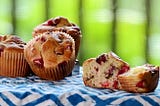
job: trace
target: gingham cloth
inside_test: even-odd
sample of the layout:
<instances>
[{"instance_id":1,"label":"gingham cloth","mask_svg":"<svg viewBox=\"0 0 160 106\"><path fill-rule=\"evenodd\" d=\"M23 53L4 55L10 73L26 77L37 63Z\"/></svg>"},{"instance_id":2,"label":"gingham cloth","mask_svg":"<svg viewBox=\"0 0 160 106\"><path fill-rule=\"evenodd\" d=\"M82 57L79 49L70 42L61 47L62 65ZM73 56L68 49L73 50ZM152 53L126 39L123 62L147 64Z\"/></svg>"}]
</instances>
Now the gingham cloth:
<instances>
[{"instance_id":1,"label":"gingham cloth","mask_svg":"<svg viewBox=\"0 0 160 106\"><path fill-rule=\"evenodd\" d=\"M74 73L72 76L67 77L63 80L59 81L51 81L41 80L39 77L35 76L29 76L26 78L10 78L0 77L0 105L3 106L34 106L49 106L96 106L126 106L160 106L160 83L155 91L150 93L145 93L141 94L135 93L130 93L123 91L115 91L107 89L98 89L87 87L83 84L82 77L82 73L78 74L78 75Z\"/></svg>"}]
</instances>

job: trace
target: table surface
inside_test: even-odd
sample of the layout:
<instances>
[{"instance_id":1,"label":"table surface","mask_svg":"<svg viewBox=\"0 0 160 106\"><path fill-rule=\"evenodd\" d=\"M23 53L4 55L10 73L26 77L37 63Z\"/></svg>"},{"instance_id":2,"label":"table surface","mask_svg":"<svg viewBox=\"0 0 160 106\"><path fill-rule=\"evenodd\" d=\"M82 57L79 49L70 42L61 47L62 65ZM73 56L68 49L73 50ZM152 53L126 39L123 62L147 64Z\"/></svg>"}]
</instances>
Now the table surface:
<instances>
[{"instance_id":1,"label":"table surface","mask_svg":"<svg viewBox=\"0 0 160 106\"><path fill-rule=\"evenodd\" d=\"M5 106L9 105L10 106L15 106L19 105L28 106L34 105L41 106L51 105L56 106L95 106L116 105L129 106L133 105L138 106L160 106L160 80L158 86L154 92L148 93L139 94L137 93L130 93L123 91L115 91L108 89L97 89L85 86L82 80L82 75L80 71L79 75L75 70L76 73L73 73L72 76L69 76L62 80L58 81L51 81L43 80L38 77L34 75L29 76L25 78L12 78L0 77L0 105Z\"/></svg>"}]
</instances>

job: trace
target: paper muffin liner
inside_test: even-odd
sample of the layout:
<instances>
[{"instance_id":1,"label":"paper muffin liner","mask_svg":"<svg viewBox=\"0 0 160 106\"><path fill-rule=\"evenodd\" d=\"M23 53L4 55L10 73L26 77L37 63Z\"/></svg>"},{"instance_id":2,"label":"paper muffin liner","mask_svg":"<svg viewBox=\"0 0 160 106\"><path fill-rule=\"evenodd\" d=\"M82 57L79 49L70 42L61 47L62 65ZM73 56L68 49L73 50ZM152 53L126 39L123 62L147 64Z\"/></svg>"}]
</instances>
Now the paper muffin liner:
<instances>
[{"instance_id":1,"label":"paper muffin liner","mask_svg":"<svg viewBox=\"0 0 160 106\"><path fill-rule=\"evenodd\" d=\"M27 62L24 57L24 53L16 53L2 52L0 56L0 76L11 77L24 77L28 75L29 73L29 66Z\"/></svg>"},{"instance_id":2,"label":"paper muffin liner","mask_svg":"<svg viewBox=\"0 0 160 106\"><path fill-rule=\"evenodd\" d=\"M133 77L134 78L130 77L124 77L120 76L122 77L119 76L118 79L121 85L123 91L124 90L132 92L138 92L138 87L136 87L137 83L141 80L140 79Z\"/></svg>"},{"instance_id":3,"label":"paper muffin liner","mask_svg":"<svg viewBox=\"0 0 160 106\"><path fill-rule=\"evenodd\" d=\"M149 79L147 80L144 78L140 78L135 76L129 77L119 76L118 79L122 87L122 91L123 90L131 92L140 93L144 93L153 91L156 87L158 83L158 80L154 78ZM141 87L136 86L138 85ZM150 82L147 81L150 80Z\"/></svg>"},{"instance_id":4,"label":"paper muffin liner","mask_svg":"<svg viewBox=\"0 0 160 106\"><path fill-rule=\"evenodd\" d=\"M73 58L68 61L65 61L52 68L39 67L33 64L30 64L30 66L33 72L38 76L43 79L49 80L53 80L55 81L63 79L69 75L69 73L70 75L72 71L75 63L75 59Z\"/></svg>"}]
</instances>

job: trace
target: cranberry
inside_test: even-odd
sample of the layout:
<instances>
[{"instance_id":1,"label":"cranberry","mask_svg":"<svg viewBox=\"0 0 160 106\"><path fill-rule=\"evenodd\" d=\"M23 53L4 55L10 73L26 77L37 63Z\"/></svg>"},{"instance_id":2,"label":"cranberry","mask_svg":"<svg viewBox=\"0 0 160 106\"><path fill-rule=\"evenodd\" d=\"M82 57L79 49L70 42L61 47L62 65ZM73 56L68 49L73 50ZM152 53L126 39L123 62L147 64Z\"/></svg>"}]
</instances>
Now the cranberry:
<instances>
[{"instance_id":1,"label":"cranberry","mask_svg":"<svg viewBox=\"0 0 160 106\"><path fill-rule=\"evenodd\" d=\"M122 74L126 72L130 69L130 67L126 65L122 66L118 73L119 74L117 75Z\"/></svg>"},{"instance_id":2,"label":"cranberry","mask_svg":"<svg viewBox=\"0 0 160 106\"><path fill-rule=\"evenodd\" d=\"M113 86L113 88L118 89L118 81L114 81Z\"/></svg>"},{"instance_id":3,"label":"cranberry","mask_svg":"<svg viewBox=\"0 0 160 106\"><path fill-rule=\"evenodd\" d=\"M58 17L53 20L54 21L54 25L56 25L60 23L61 19L62 18Z\"/></svg>"},{"instance_id":4,"label":"cranberry","mask_svg":"<svg viewBox=\"0 0 160 106\"><path fill-rule=\"evenodd\" d=\"M56 24L51 20L53 19L49 20L48 19L47 24L50 26L54 26Z\"/></svg>"},{"instance_id":5,"label":"cranberry","mask_svg":"<svg viewBox=\"0 0 160 106\"><path fill-rule=\"evenodd\" d=\"M35 59L33 60L34 64L40 67L43 67L44 63L42 58L37 58L39 59Z\"/></svg>"},{"instance_id":6,"label":"cranberry","mask_svg":"<svg viewBox=\"0 0 160 106\"><path fill-rule=\"evenodd\" d=\"M0 48L0 52L3 52L4 49L2 48Z\"/></svg>"},{"instance_id":7,"label":"cranberry","mask_svg":"<svg viewBox=\"0 0 160 106\"><path fill-rule=\"evenodd\" d=\"M105 83L101 83L101 86L104 88L108 88L110 84L109 82L103 82Z\"/></svg>"},{"instance_id":8,"label":"cranberry","mask_svg":"<svg viewBox=\"0 0 160 106\"><path fill-rule=\"evenodd\" d=\"M98 72L100 70L96 67L94 67L95 71Z\"/></svg>"},{"instance_id":9,"label":"cranberry","mask_svg":"<svg viewBox=\"0 0 160 106\"><path fill-rule=\"evenodd\" d=\"M96 57L96 62L101 65L102 62L106 62L107 61L104 53L103 55L102 55L97 58Z\"/></svg>"},{"instance_id":10,"label":"cranberry","mask_svg":"<svg viewBox=\"0 0 160 106\"><path fill-rule=\"evenodd\" d=\"M0 48L0 57L1 55L1 51L2 53L4 49L2 48Z\"/></svg>"},{"instance_id":11,"label":"cranberry","mask_svg":"<svg viewBox=\"0 0 160 106\"><path fill-rule=\"evenodd\" d=\"M40 40L43 42L47 41L45 40L47 39L43 37L42 36Z\"/></svg>"},{"instance_id":12,"label":"cranberry","mask_svg":"<svg viewBox=\"0 0 160 106\"><path fill-rule=\"evenodd\" d=\"M136 87L144 88L144 80L140 81L136 84Z\"/></svg>"}]
</instances>

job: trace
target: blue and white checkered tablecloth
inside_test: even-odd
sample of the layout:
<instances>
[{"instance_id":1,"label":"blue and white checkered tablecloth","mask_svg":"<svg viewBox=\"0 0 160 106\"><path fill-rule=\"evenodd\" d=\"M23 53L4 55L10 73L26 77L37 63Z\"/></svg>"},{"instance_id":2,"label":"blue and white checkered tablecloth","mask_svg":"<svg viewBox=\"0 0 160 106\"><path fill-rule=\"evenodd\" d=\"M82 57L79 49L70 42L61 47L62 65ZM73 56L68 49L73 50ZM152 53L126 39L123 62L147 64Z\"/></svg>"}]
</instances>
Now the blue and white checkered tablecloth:
<instances>
[{"instance_id":1,"label":"blue and white checkered tablecloth","mask_svg":"<svg viewBox=\"0 0 160 106\"><path fill-rule=\"evenodd\" d=\"M82 77L81 73L78 75L74 74L74 75L67 77L63 80L59 81L51 81L41 80L39 77L35 76L29 76L26 78L12 78L0 77L0 105L3 106L34 106L34 105L39 106L44 106L48 105L57 106L120 106L160 106L160 81L157 88L154 92L148 93L139 94L135 93L130 93L123 91L115 91L107 89L98 89L87 87L83 84Z\"/></svg>"}]
</instances>

